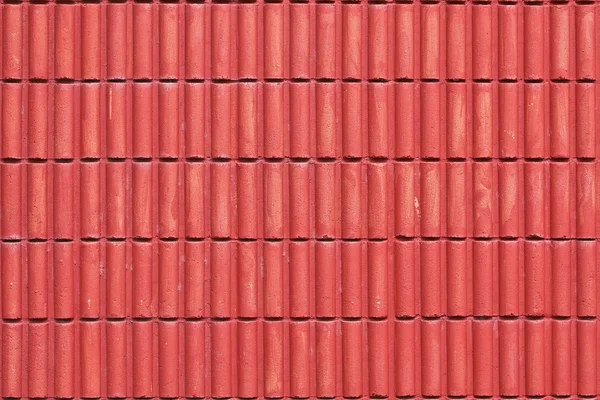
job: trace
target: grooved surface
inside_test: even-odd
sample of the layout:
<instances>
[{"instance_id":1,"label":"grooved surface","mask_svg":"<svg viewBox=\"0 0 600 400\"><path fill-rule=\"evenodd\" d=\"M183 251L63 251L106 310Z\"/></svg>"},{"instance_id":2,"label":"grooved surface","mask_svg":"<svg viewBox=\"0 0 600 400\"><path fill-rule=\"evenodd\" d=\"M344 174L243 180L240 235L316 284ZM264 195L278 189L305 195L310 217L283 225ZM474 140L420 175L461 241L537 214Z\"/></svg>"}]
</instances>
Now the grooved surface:
<instances>
[{"instance_id":1,"label":"grooved surface","mask_svg":"<svg viewBox=\"0 0 600 400\"><path fill-rule=\"evenodd\" d=\"M598 263L599 202L600 90L596 84L600 38L600 6L591 1L325 2L112 2L84 3L5 0L0 6L0 126L0 395L5 398L232 398L439 398L596 397L599 388Z\"/></svg>"}]
</instances>

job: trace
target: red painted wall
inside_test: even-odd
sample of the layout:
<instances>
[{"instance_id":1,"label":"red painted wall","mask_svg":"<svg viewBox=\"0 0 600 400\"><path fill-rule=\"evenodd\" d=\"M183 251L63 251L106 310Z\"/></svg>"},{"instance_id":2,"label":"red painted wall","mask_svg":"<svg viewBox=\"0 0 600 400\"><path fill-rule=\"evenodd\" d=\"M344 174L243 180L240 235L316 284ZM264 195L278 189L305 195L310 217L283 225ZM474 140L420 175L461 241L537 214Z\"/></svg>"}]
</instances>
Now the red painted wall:
<instances>
[{"instance_id":1,"label":"red painted wall","mask_svg":"<svg viewBox=\"0 0 600 400\"><path fill-rule=\"evenodd\" d=\"M598 236L600 93L595 79L600 60L600 10L594 2L455 1L344 2L168 2L30 3L17 0L1 3L0 284L0 395L4 397L197 397L292 398L592 396L598 395Z\"/></svg>"}]
</instances>

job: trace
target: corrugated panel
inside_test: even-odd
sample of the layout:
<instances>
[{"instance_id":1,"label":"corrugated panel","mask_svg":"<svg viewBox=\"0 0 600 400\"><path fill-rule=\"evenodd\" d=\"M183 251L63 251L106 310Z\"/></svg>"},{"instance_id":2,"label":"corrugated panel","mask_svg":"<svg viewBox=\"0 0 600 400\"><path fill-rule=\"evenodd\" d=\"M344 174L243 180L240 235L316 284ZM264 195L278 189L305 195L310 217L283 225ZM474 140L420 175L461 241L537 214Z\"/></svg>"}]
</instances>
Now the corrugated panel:
<instances>
[{"instance_id":1,"label":"corrugated panel","mask_svg":"<svg viewBox=\"0 0 600 400\"><path fill-rule=\"evenodd\" d=\"M129 397L286 398L386 398L596 396L598 392L598 212L599 91L597 84L600 8L592 1L312 2L36 2L10 1L1 4L0 283L0 393L2 397L119 398Z\"/></svg>"}]
</instances>

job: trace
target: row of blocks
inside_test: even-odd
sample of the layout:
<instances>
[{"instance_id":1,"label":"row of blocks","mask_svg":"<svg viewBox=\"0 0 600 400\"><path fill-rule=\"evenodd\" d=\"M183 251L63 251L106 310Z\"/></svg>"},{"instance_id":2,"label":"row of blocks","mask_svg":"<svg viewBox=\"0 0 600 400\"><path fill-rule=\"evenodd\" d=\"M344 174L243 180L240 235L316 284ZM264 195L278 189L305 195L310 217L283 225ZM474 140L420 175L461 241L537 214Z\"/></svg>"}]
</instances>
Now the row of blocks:
<instances>
[{"instance_id":1,"label":"row of blocks","mask_svg":"<svg viewBox=\"0 0 600 400\"><path fill-rule=\"evenodd\" d=\"M278 161L287 157L300 160L316 158L324 162L342 158L350 161L368 157L378 160L393 158L403 160L418 158L429 160L448 159L458 161L472 158L484 161L495 158L510 160L521 158L533 161L551 158L560 161L577 158L589 161L595 158L600 144L596 83L543 83L371 82L367 83L329 82L154 83L66 83L1 84L2 159L17 160L26 157L33 160L111 159L119 161L127 158L172 160L184 157L194 162L209 157L222 160L239 159L250 161L264 158Z\"/></svg>"},{"instance_id":2,"label":"row of blocks","mask_svg":"<svg viewBox=\"0 0 600 400\"><path fill-rule=\"evenodd\" d=\"M1 237L5 240L46 240L150 238L229 239L374 239L423 237L428 238L516 238L595 239L598 225L597 205L598 163L567 163L422 162L416 163L249 163L227 162L195 163L163 162L76 162L72 163L4 163L0 165L1 203Z\"/></svg>"},{"instance_id":3,"label":"row of blocks","mask_svg":"<svg viewBox=\"0 0 600 400\"><path fill-rule=\"evenodd\" d=\"M238 4L181 4L113 3L109 4L3 4L2 9L2 78L11 80L30 79L94 80L207 79L231 80L242 79L350 79L389 80L393 79L458 80L572 80L594 81L596 76L597 8L594 4L572 5L567 4L539 5L507 4L315 4L300 3Z\"/></svg>"},{"instance_id":4,"label":"row of blocks","mask_svg":"<svg viewBox=\"0 0 600 400\"><path fill-rule=\"evenodd\" d=\"M449 396L464 398L468 396L493 397L596 396L598 385L598 321L540 320L411 320L407 321L354 321L286 322L278 321L170 322L166 321L100 322L0 324L3 345L1 390L4 397L45 397L52 394L61 398L123 398L131 396L145 398L157 396L162 398L193 397L229 398L235 396L246 398L306 398L310 396L358 398L419 397L434 398Z\"/></svg>"},{"instance_id":5,"label":"row of blocks","mask_svg":"<svg viewBox=\"0 0 600 400\"><path fill-rule=\"evenodd\" d=\"M593 319L597 317L600 292L597 287L597 266L599 247L595 241L459 241L281 242L188 241L128 242L109 242L1 243L0 248L2 263L2 317L4 321L83 318L87 319L164 318L211 318L219 320L234 318L307 319L312 318L381 319L393 316L402 319L443 317L488 319L498 315L509 319L519 316Z\"/></svg>"}]
</instances>

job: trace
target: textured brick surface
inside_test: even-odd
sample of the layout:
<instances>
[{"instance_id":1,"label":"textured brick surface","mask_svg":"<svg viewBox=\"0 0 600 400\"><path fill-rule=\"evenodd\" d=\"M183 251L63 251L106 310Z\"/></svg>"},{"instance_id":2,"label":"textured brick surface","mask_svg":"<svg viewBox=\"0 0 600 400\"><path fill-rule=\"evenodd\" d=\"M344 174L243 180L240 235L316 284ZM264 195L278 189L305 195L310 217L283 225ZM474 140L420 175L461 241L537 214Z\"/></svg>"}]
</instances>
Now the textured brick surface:
<instances>
[{"instance_id":1,"label":"textured brick surface","mask_svg":"<svg viewBox=\"0 0 600 400\"><path fill-rule=\"evenodd\" d=\"M344 2L321 3L179 2L22 3L12 0L0 4L1 128L0 159L0 393L1 397L120 398L126 397L383 398L597 396L599 387L598 258L600 171L596 156L600 143L600 92L595 79L600 60L600 10L594 2L435 1L390 3Z\"/></svg>"}]
</instances>

